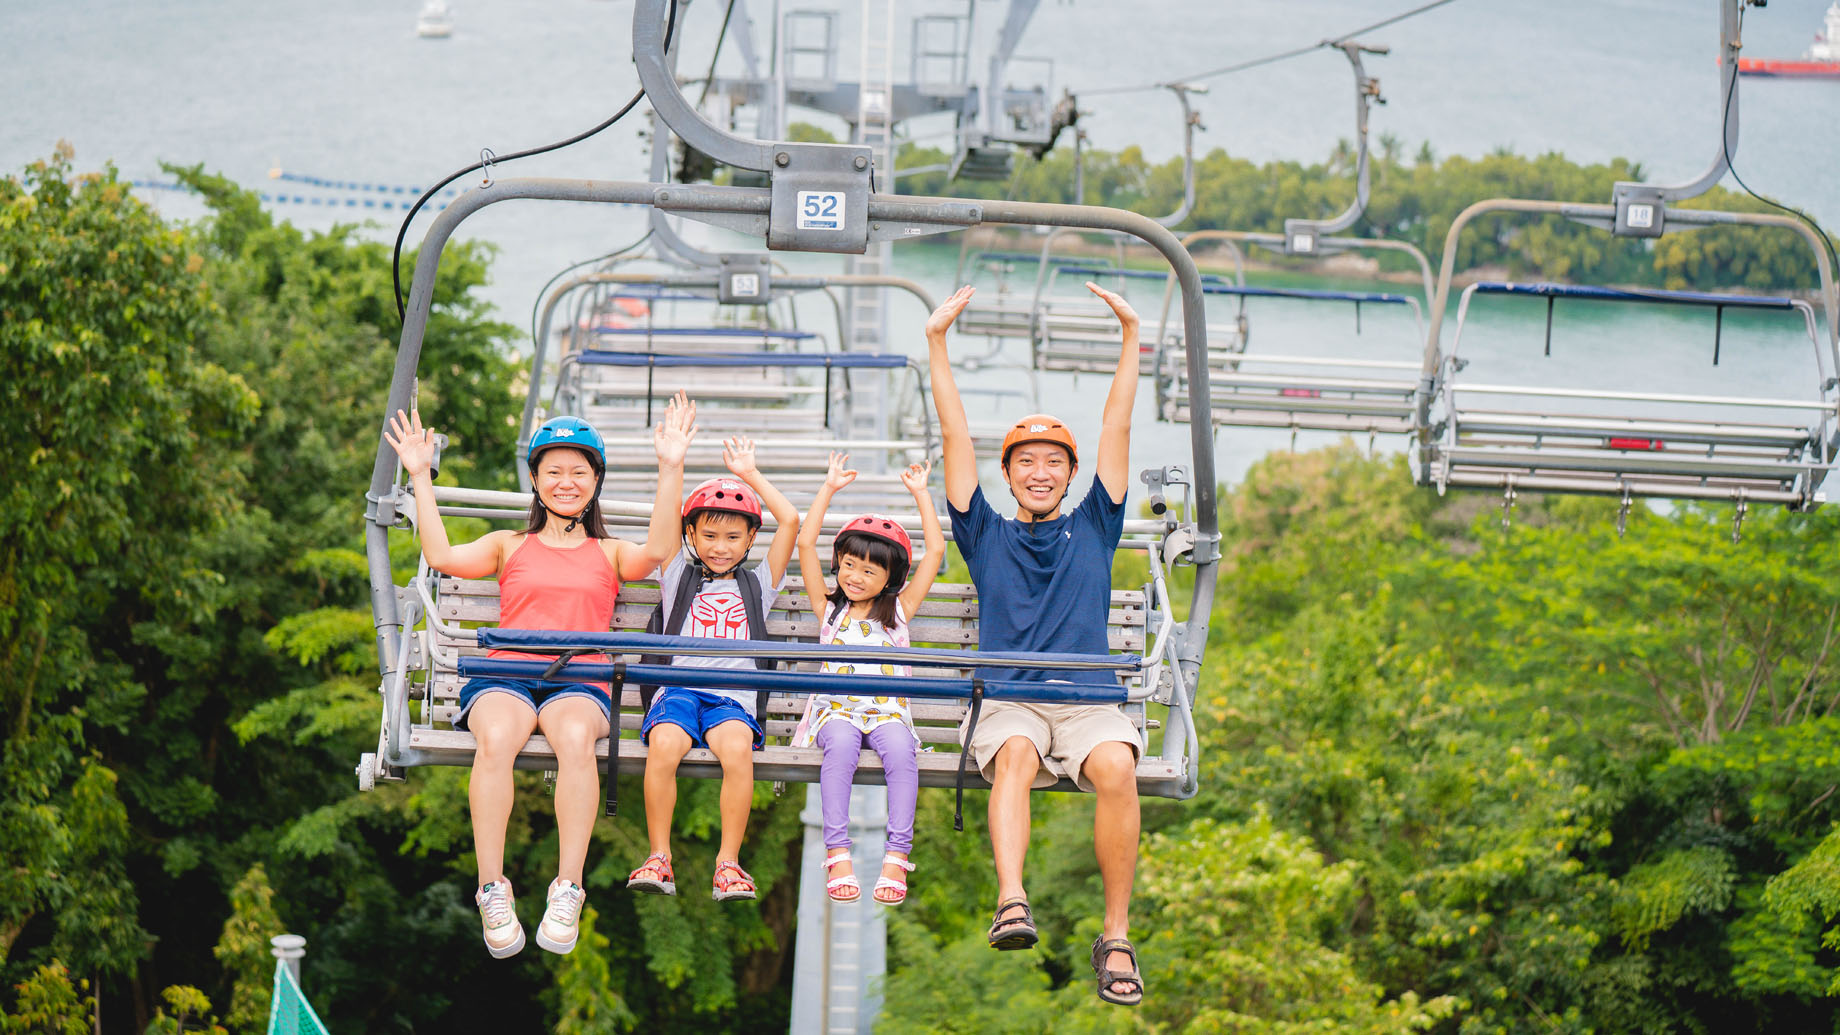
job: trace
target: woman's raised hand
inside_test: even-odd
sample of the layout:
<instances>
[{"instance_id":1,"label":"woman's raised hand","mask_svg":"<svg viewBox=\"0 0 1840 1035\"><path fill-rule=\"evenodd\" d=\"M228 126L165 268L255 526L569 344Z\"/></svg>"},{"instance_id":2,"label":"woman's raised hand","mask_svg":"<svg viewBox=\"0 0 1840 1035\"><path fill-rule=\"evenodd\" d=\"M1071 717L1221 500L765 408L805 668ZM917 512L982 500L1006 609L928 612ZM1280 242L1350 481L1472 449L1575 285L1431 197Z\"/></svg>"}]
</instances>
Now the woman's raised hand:
<instances>
[{"instance_id":1,"label":"woman's raised hand","mask_svg":"<svg viewBox=\"0 0 1840 1035\"><path fill-rule=\"evenodd\" d=\"M845 468L849 457L847 453L830 452L829 457L829 464L824 487L834 492L838 491L852 483L858 475L857 470Z\"/></svg>"},{"instance_id":2,"label":"woman's raised hand","mask_svg":"<svg viewBox=\"0 0 1840 1035\"><path fill-rule=\"evenodd\" d=\"M1089 281L1084 285L1110 307L1126 330L1135 330L1139 325L1139 316L1127 301L1120 295L1104 288L1096 283Z\"/></svg>"},{"instance_id":3,"label":"woman's raised hand","mask_svg":"<svg viewBox=\"0 0 1840 1035\"><path fill-rule=\"evenodd\" d=\"M663 420L656 425L654 431L654 445L660 463L669 466L681 466L685 459L688 447L697 431L695 423L695 404L689 400L685 391L681 390L669 401Z\"/></svg>"},{"instance_id":4,"label":"woman's raised hand","mask_svg":"<svg viewBox=\"0 0 1840 1035\"><path fill-rule=\"evenodd\" d=\"M912 463L901 473L900 478L904 486L918 499L924 494L928 492L928 480L930 475L931 463L930 458L923 462Z\"/></svg>"},{"instance_id":5,"label":"woman's raised hand","mask_svg":"<svg viewBox=\"0 0 1840 1035\"><path fill-rule=\"evenodd\" d=\"M391 430L384 433L384 438L396 451L406 474L413 478L432 469L435 455L434 432L424 428L419 417L419 410L412 410L408 415L399 410L390 420Z\"/></svg>"},{"instance_id":6,"label":"woman's raised hand","mask_svg":"<svg viewBox=\"0 0 1840 1035\"><path fill-rule=\"evenodd\" d=\"M739 478L746 480L748 476L757 472L755 444L751 437L744 435L737 435L724 442L723 458L728 470Z\"/></svg>"},{"instance_id":7,"label":"woman's raised hand","mask_svg":"<svg viewBox=\"0 0 1840 1035\"><path fill-rule=\"evenodd\" d=\"M967 305L975 292L975 288L968 285L959 289L935 310L928 319L925 326L925 332L929 339L943 337Z\"/></svg>"}]
</instances>

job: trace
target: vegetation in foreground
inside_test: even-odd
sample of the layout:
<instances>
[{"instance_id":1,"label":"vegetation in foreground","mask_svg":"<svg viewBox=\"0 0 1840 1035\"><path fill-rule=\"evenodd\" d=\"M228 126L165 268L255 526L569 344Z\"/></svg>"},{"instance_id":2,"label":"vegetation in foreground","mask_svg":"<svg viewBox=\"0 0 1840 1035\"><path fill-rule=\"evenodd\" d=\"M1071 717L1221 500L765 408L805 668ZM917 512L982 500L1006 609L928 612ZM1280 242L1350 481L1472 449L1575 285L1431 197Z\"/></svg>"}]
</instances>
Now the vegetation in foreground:
<instances>
[{"instance_id":1,"label":"vegetation in foreground","mask_svg":"<svg viewBox=\"0 0 1840 1035\"><path fill-rule=\"evenodd\" d=\"M943 795L923 795L915 897L894 915L883 1027L891 1031L1831 1031L1840 976L1836 617L1840 615L1840 517L1754 513L1736 545L1719 507L1636 514L1618 538L1608 504L1571 500L1528 505L1505 533L1486 506L1416 492L1396 464L1344 448L1266 458L1225 500L1228 555L1201 694L1203 791L1193 803L1151 803L1136 912L1149 996L1135 1013L1100 1006L1083 959L1099 901L1083 799L1040 799L1031 879L1048 951L994 955L981 942L993 888L976 802L964 835L950 835ZM213 206L203 225L171 226L134 200L112 172L76 177L66 152L0 182L0 464L0 721L0 1032L112 1030L261 1030L272 966L265 938L286 928L309 939L303 984L334 1030L411 1031L453 1022L590 1033L676 1026L781 1031L788 1003L799 801L760 788L748 856L765 894L758 908L722 909L697 896L634 899L614 889L644 845L634 815L599 827L582 945L566 959L534 951L503 964L479 951L461 770L430 771L360 796L349 767L375 739L374 673L355 497L370 465L395 325L386 249L343 230L311 235L272 222L251 196L196 170L181 170ZM420 399L455 436L443 476L489 486L512 472L510 332L476 301L487 255L458 245L443 264ZM704 873L713 851L714 787L690 780L680 803L683 867ZM510 870L538 873L555 850L539 803L512 827Z\"/></svg>"}]
</instances>

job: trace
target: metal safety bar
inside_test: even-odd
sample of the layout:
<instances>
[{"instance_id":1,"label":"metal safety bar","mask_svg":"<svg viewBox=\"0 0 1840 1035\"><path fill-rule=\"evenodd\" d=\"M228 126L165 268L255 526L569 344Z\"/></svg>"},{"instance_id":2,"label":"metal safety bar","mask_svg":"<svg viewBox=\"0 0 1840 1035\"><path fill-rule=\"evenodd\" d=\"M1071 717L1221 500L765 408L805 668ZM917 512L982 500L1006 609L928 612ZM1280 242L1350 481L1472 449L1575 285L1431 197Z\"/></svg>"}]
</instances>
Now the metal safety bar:
<instances>
[{"instance_id":1,"label":"metal safety bar","mask_svg":"<svg viewBox=\"0 0 1840 1035\"><path fill-rule=\"evenodd\" d=\"M1122 704L1144 700L1149 694L1140 689L1135 697L1119 684L947 677L920 677L879 674L862 675L820 672L789 672L749 668L697 667L695 677L699 688L765 691L793 694L838 693L874 696L880 695L969 700L979 682L987 699L1043 703ZM569 660L559 667L549 661L526 661L485 657L462 657L457 667L461 677L563 678L570 682L603 681L615 678L615 664ZM684 668L669 665L625 664L623 672L625 681L667 686L684 678Z\"/></svg>"},{"instance_id":2,"label":"metal safety bar","mask_svg":"<svg viewBox=\"0 0 1840 1035\"><path fill-rule=\"evenodd\" d=\"M476 640L481 647L532 652L585 651L707 657L754 657L786 661L866 661L937 668L1020 668L1069 671L1137 672L1145 665L1144 659L1137 654L1095 655L1048 652L993 651L814 643L768 640L718 640L713 638L617 631L597 632L490 628L477 629Z\"/></svg>"}]
</instances>

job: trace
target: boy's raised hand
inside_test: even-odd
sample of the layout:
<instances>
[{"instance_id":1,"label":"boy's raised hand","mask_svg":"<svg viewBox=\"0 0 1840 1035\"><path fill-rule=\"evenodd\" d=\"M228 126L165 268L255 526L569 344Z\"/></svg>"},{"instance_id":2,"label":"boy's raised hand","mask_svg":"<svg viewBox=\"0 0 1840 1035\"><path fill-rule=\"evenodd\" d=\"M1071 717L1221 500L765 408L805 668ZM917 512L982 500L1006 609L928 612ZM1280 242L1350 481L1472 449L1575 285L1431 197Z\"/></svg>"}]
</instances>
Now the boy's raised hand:
<instances>
[{"instance_id":1,"label":"boy's raised hand","mask_svg":"<svg viewBox=\"0 0 1840 1035\"><path fill-rule=\"evenodd\" d=\"M1137 313L1121 295L1106 289L1094 282L1089 281L1084 285L1109 306L1120 321L1122 327L1128 331L1137 329L1140 321Z\"/></svg>"},{"instance_id":2,"label":"boy's raised hand","mask_svg":"<svg viewBox=\"0 0 1840 1035\"><path fill-rule=\"evenodd\" d=\"M684 462L688 447L697 430L695 423L695 404L689 400L685 391L681 390L669 401L663 420L656 425L654 431L654 443L657 456L661 464L679 466Z\"/></svg>"},{"instance_id":3,"label":"boy's raised hand","mask_svg":"<svg viewBox=\"0 0 1840 1035\"><path fill-rule=\"evenodd\" d=\"M829 464L824 487L834 492L840 490L853 482L858 476L857 470L845 468L849 457L847 453L830 452L829 457Z\"/></svg>"},{"instance_id":4,"label":"boy's raised hand","mask_svg":"<svg viewBox=\"0 0 1840 1035\"><path fill-rule=\"evenodd\" d=\"M904 486L918 499L928 491L928 480L930 475L931 463L930 458L923 462L912 463L901 473L900 478Z\"/></svg>"},{"instance_id":5,"label":"boy's raised hand","mask_svg":"<svg viewBox=\"0 0 1840 1035\"><path fill-rule=\"evenodd\" d=\"M930 315L925 326L925 333L929 339L943 338L956 319L962 312L975 293L975 288L968 285L957 290Z\"/></svg>"},{"instance_id":6,"label":"boy's raised hand","mask_svg":"<svg viewBox=\"0 0 1840 1035\"><path fill-rule=\"evenodd\" d=\"M390 420L391 431L384 432L384 438L397 452L405 472L411 478L429 471L432 467L435 453L434 435L431 429L424 429L419 417L419 409L406 414L399 410Z\"/></svg>"},{"instance_id":7,"label":"boy's raised hand","mask_svg":"<svg viewBox=\"0 0 1840 1035\"><path fill-rule=\"evenodd\" d=\"M755 444L751 437L744 435L737 435L724 442L723 456L725 464L730 472L744 480L758 471L755 454Z\"/></svg>"}]
</instances>

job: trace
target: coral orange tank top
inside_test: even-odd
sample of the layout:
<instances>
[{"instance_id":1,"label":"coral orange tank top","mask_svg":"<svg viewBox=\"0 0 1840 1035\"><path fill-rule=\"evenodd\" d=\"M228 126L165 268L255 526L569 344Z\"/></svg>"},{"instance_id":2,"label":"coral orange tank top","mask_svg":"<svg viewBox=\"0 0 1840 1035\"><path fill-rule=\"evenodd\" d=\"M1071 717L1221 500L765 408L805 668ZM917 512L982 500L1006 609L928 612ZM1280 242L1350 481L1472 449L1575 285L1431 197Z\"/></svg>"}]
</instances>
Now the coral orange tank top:
<instances>
[{"instance_id":1,"label":"coral orange tank top","mask_svg":"<svg viewBox=\"0 0 1840 1035\"><path fill-rule=\"evenodd\" d=\"M559 548L546 544L536 535L528 533L506 562L500 576L500 628L600 632L609 630L620 585L618 574L603 553L600 540L589 539L573 547ZM496 649L488 651L487 657L532 660L554 660L551 656ZM606 655L580 655L578 661L605 663ZM593 684L608 692L607 684Z\"/></svg>"}]
</instances>

